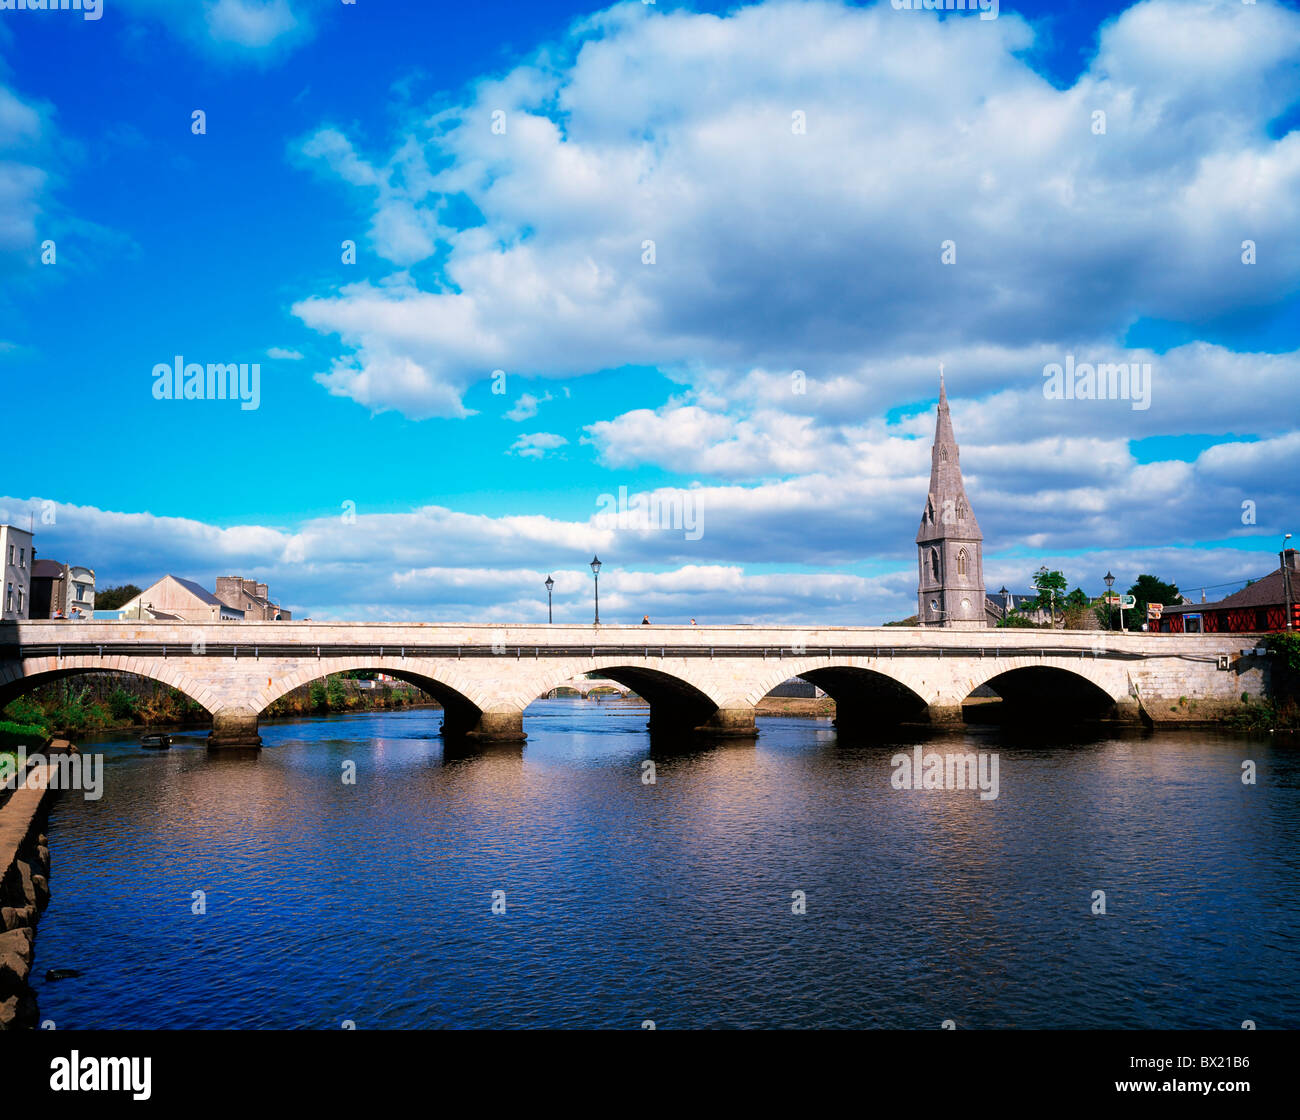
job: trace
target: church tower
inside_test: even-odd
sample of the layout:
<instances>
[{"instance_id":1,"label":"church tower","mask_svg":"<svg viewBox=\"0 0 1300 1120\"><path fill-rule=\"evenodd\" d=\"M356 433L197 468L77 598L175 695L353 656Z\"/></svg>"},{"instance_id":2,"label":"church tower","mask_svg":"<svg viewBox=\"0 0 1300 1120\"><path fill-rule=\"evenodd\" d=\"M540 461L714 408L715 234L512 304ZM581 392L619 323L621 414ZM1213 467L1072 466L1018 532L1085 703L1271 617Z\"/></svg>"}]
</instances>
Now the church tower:
<instances>
[{"instance_id":1,"label":"church tower","mask_svg":"<svg viewBox=\"0 0 1300 1120\"><path fill-rule=\"evenodd\" d=\"M982 534L966 497L941 368L939 401L928 497L916 540L919 555L918 616L921 625L962 629L979 629L987 626L982 561Z\"/></svg>"}]
</instances>

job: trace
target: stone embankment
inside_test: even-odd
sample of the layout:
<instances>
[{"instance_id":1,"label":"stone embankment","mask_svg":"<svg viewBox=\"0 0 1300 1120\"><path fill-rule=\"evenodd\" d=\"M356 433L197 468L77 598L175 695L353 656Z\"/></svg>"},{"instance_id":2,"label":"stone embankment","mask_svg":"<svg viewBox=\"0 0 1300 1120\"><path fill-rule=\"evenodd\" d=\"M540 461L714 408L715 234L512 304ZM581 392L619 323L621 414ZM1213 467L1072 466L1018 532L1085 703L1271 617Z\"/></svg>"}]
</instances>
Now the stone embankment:
<instances>
[{"instance_id":1,"label":"stone embankment","mask_svg":"<svg viewBox=\"0 0 1300 1120\"><path fill-rule=\"evenodd\" d=\"M36 925L49 900L50 855L44 830L49 799L54 792L49 788L51 767L43 762L29 769L25 778L0 809L0 1030L36 1027L39 1020L35 995L28 981L33 960Z\"/></svg>"}]
</instances>

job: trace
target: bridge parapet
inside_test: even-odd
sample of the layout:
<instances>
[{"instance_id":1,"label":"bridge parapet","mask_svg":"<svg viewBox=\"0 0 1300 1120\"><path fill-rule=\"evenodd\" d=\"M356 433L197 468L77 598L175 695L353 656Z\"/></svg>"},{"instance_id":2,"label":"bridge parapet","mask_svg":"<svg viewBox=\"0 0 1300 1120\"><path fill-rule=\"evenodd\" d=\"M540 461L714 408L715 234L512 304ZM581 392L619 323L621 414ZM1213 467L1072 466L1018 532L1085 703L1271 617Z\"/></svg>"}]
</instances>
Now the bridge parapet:
<instances>
[{"instance_id":1,"label":"bridge parapet","mask_svg":"<svg viewBox=\"0 0 1300 1120\"><path fill-rule=\"evenodd\" d=\"M833 696L844 716L879 722L881 718L959 719L963 700L982 684L1011 679L1047 681L1041 670L1063 671L1126 713L1168 711L1168 697L1203 701L1201 712L1262 692L1268 658L1254 657L1260 635L1177 635L995 629L958 631L890 627L474 626L460 624L256 622L198 623L37 621L0 624L0 705L43 681L82 672L121 671L161 680L189 695L214 715L213 745L255 746L258 715L284 692L331 674L361 669L378 670L419 685L444 704L446 732L490 739L523 738L522 712L533 699L582 674L599 673L638 693L651 703L651 724L723 734L753 734L753 707L771 688L794 675L814 680Z\"/></svg>"}]
</instances>

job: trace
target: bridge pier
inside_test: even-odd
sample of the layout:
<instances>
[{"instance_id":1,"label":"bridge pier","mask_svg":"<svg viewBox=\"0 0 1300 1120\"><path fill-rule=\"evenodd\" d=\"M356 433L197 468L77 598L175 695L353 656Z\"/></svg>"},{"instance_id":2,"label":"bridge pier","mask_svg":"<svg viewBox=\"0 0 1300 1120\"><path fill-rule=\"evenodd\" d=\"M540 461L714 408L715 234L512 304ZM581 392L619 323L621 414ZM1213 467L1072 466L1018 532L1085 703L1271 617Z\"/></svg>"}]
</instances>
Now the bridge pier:
<instances>
[{"instance_id":1,"label":"bridge pier","mask_svg":"<svg viewBox=\"0 0 1300 1120\"><path fill-rule=\"evenodd\" d=\"M758 734L755 721L755 709L751 707L727 707L717 709L706 721L695 728L696 732L709 737L732 738L755 738Z\"/></svg>"},{"instance_id":2,"label":"bridge pier","mask_svg":"<svg viewBox=\"0 0 1300 1120\"><path fill-rule=\"evenodd\" d=\"M962 703L936 703L927 705L927 712L929 721L932 725L941 726L958 726L964 723Z\"/></svg>"},{"instance_id":3,"label":"bridge pier","mask_svg":"<svg viewBox=\"0 0 1300 1120\"><path fill-rule=\"evenodd\" d=\"M213 727L208 739L208 750L259 750L262 744L258 727L258 714L247 708L220 709L213 713Z\"/></svg>"},{"instance_id":4,"label":"bridge pier","mask_svg":"<svg viewBox=\"0 0 1300 1120\"><path fill-rule=\"evenodd\" d=\"M673 735L712 738L757 738L754 707L731 707L719 708L705 718L698 714L692 715L673 710L658 712L652 704L648 728L652 735Z\"/></svg>"},{"instance_id":5,"label":"bridge pier","mask_svg":"<svg viewBox=\"0 0 1300 1120\"><path fill-rule=\"evenodd\" d=\"M444 738L461 739L479 743L500 743L523 742L527 738L523 728L521 711L494 711L488 712L468 711L461 707L445 707L441 732Z\"/></svg>"}]
</instances>

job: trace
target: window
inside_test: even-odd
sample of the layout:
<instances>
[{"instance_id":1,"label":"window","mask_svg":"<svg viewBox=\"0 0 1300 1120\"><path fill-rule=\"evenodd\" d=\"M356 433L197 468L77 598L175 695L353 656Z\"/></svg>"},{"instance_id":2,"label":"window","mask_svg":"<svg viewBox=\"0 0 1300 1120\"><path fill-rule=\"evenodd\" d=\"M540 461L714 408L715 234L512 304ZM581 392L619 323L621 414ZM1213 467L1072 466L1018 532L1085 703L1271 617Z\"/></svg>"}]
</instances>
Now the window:
<instances>
[{"instance_id":1,"label":"window","mask_svg":"<svg viewBox=\"0 0 1300 1120\"><path fill-rule=\"evenodd\" d=\"M942 446L940 448L940 453L939 457L941 462L946 462L948 458L947 448Z\"/></svg>"},{"instance_id":2,"label":"window","mask_svg":"<svg viewBox=\"0 0 1300 1120\"><path fill-rule=\"evenodd\" d=\"M964 520L966 516L966 507L964 499L958 501L957 508L957 516L959 520Z\"/></svg>"},{"instance_id":3,"label":"window","mask_svg":"<svg viewBox=\"0 0 1300 1120\"><path fill-rule=\"evenodd\" d=\"M6 597L6 603L5 608L6 612L12 611L13 607L13 596L14 586L12 582L7 584Z\"/></svg>"},{"instance_id":4,"label":"window","mask_svg":"<svg viewBox=\"0 0 1300 1120\"><path fill-rule=\"evenodd\" d=\"M19 568L25 568L25 547L19 549Z\"/></svg>"},{"instance_id":5,"label":"window","mask_svg":"<svg viewBox=\"0 0 1300 1120\"><path fill-rule=\"evenodd\" d=\"M957 560L957 574L962 577L967 576L967 562L968 558L966 549L962 548L959 552Z\"/></svg>"},{"instance_id":6,"label":"window","mask_svg":"<svg viewBox=\"0 0 1300 1120\"><path fill-rule=\"evenodd\" d=\"M17 591L17 613L21 614L23 610L24 597L23 590L20 586Z\"/></svg>"},{"instance_id":7,"label":"window","mask_svg":"<svg viewBox=\"0 0 1300 1120\"><path fill-rule=\"evenodd\" d=\"M931 548L930 555L930 559L932 578L937 582L940 578L939 558L937 550Z\"/></svg>"},{"instance_id":8,"label":"window","mask_svg":"<svg viewBox=\"0 0 1300 1120\"><path fill-rule=\"evenodd\" d=\"M12 566L14 564L15 554L15 546L11 543L9 544L8 559L8 564Z\"/></svg>"}]
</instances>

